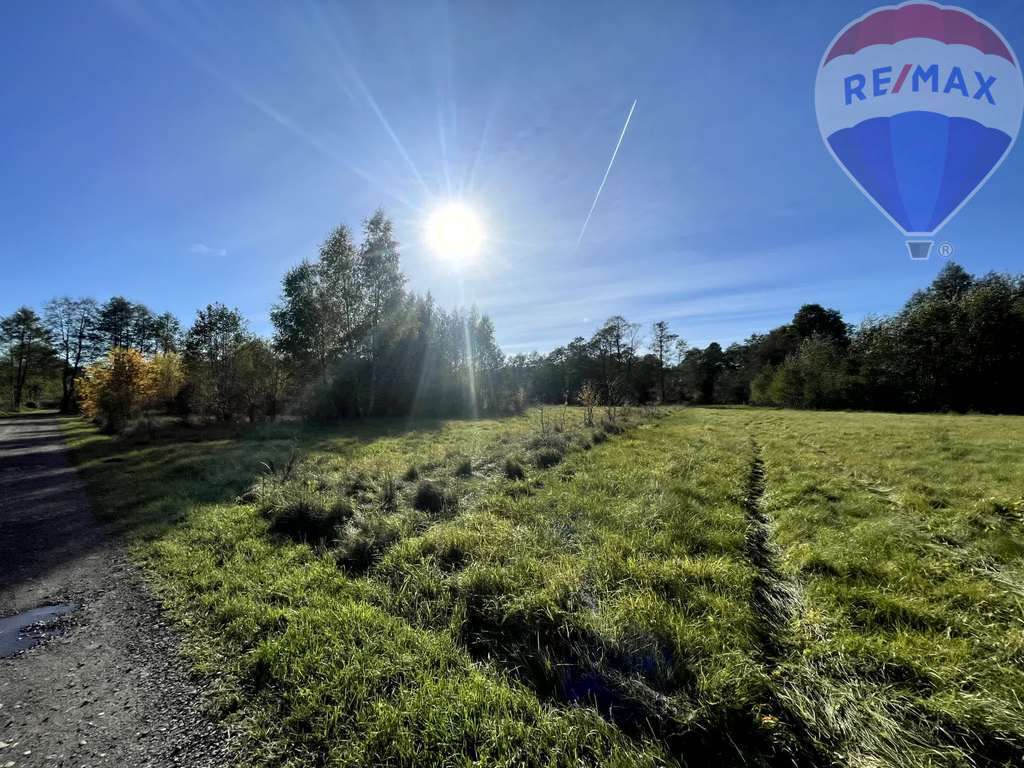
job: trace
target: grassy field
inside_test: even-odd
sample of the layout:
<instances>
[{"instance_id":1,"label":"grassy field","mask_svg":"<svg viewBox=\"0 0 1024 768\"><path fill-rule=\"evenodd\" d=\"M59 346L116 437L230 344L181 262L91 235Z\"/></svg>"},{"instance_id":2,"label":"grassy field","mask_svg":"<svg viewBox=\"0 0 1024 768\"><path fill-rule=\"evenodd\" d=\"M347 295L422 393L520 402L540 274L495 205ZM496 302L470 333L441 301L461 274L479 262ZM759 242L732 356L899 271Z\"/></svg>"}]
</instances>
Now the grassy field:
<instances>
[{"instance_id":1,"label":"grassy field","mask_svg":"<svg viewBox=\"0 0 1024 768\"><path fill-rule=\"evenodd\" d=\"M187 637L197 665L218 676L222 713L249 733L247 760L270 765L798 765L919 766L1019 765L1024 754L1024 418L919 416L722 409L635 412L617 425L584 427L579 409L548 409L501 421L379 422L319 430L286 425L202 430L179 428L110 439L78 420L66 421L75 454L102 512L130 536Z\"/></svg>"}]
</instances>

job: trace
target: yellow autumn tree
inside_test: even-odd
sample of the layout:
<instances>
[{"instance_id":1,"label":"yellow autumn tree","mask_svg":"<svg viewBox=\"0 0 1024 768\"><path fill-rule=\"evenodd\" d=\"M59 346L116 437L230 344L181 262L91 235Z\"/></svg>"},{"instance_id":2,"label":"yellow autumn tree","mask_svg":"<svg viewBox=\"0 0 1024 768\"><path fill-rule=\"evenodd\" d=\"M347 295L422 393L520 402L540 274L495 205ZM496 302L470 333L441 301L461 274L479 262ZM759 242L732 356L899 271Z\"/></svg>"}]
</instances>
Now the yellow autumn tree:
<instances>
[{"instance_id":1,"label":"yellow autumn tree","mask_svg":"<svg viewBox=\"0 0 1024 768\"><path fill-rule=\"evenodd\" d=\"M169 413L173 411L175 398L185 381L185 372L181 356L178 352L170 351L154 355L147 363L150 385L150 393L154 399L154 405L163 409Z\"/></svg>"},{"instance_id":2,"label":"yellow autumn tree","mask_svg":"<svg viewBox=\"0 0 1024 768\"><path fill-rule=\"evenodd\" d=\"M86 415L101 422L106 430L115 432L123 429L130 419L137 417L153 398L155 391L152 363L146 360L136 349L113 348L106 359L90 366L86 373L82 394L82 406Z\"/></svg>"}]
</instances>

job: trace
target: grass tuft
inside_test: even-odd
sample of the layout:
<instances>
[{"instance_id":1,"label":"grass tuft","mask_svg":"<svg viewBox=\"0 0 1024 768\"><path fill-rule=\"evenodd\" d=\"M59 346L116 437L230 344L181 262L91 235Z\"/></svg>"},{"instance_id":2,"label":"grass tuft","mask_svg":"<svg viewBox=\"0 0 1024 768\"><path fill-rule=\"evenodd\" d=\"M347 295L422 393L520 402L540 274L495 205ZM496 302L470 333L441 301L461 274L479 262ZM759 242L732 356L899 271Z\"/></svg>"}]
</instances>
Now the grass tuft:
<instances>
[{"instance_id":1,"label":"grass tuft","mask_svg":"<svg viewBox=\"0 0 1024 768\"><path fill-rule=\"evenodd\" d=\"M455 506L455 498L436 483L429 480L422 480L418 485L413 500L413 508L434 515L439 515L448 511Z\"/></svg>"},{"instance_id":2,"label":"grass tuft","mask_svg":"<svg viewBox=\"0 0 1024 768\"><path fill-rule=\"evenodd\" d=\"M378 501L381 508L386 511L391 512L397 511L399 490L398 485L391 473L387 473L380 479L378 491Z\"/></svg>"},{"instance_id":3,"label":"grass tuft","mask_svg":"<svg viewBox=\"0 0 1024 768\"><path fill-rule=\"evenodd\" d=\"M534 451L543 450L556 450L563 454L569 449L571 437L563 433L545 433L543 434L534 436L527 441L527 448Z\"/></svg>"},{"instance_id":4,"label":"grass tuft","mask_svg":"<svg viewBox=\"0 0 1024 768\"><path fill-rule=\"evenodd\" d=\"M622 433L626 430L623 426L616 422L606 420L602 422L601 429L607 435L617 435Z\"/></svg>"},{"instance_id":5,"label":"grass tuft","mask_svg":"<svg viewBox=\"0 0 1024 768\"><path fill-rule=\"evenodd\" d=\"M288 536L295 540L313 543L323 543L334 538L339 527L345 524L351 517L353 512L351 503L345 498L328 499L322 494L314 492L301 492L296 496L285 500L267 509L270 531Z\"/></svg>"},{"instance_id":6,"label":"grass tuft","mask_svg":"<svg viewBox=\"0 0 1024 768\"><path fill-rule=\"evenodd\" d=\"M537 449L533 454L533 463L539 469L546 469L554 466L560 463L564 457L564 451L553 447Z\"/></svg>"},{"instance_id":7,"label":"grass tuft","mask_svg":"<svg viewBox=\"0 0 1024 768\"><path fill-rule=\"evenodd\" d=\"M361 574L373 566L382 555L401 538L401 530L399 524L392 516L376 515L358 515L351 519L340 533L334 552L336 562L346 570L354 574Z\"/></svg>"},{"instance_id":8,"label":"grass tuft","mask_svg":"<svg viewBox=\"0 0 1024 768\"><path fill-rule=\"evenodd\" d=\"M524 480L526 476L525 469L519 461L511 457L506 457L503 468L505 477L510 480Z\"/></svg>"}]
</instances>

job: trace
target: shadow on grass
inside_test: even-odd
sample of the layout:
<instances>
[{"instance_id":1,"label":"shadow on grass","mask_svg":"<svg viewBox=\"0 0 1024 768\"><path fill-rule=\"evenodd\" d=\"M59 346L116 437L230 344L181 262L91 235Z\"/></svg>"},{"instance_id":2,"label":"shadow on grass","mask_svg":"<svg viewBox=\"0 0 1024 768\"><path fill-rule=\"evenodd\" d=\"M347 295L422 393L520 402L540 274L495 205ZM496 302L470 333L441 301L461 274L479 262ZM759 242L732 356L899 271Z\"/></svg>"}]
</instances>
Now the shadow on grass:
<instances>
[{"instance_id":1,"label":"shadow on grass","mask_svg":"<svg viewBox=\"0 0 1024 768\"><path fill-rule=\"evenodd\" d=\"M275 465L285 463L292 452L347 454L358 445L383 438L420 432L427 434L439 432L446 422L439 419L379 419L326 426L312 426L296 422L187 426L179 423L159 425L151 429L139 428L121 435L106 435L81 417L63 417L62 422L75 464L88 485L96 513L126 538L153 538L185 519L190 509L197 504L228 503L242 493L264 469L264 463Z\"/></svg>"},{"instance_id":2,"label":"shadow on grass","mask_svg":"<svg viewBox=\"0 0 1024 768\"><path fill-rule=\"evenodd\" d=\"M9 411L0 410L0 418L6 419L17 420L27 419L25 420L38 419L44 417L51 417L58 414L58 411L53 409L27 409L29 410Z\"/></svg>"},{"instance_id":3,"label":"shadow on grass","mask_svg":"<svg viewBox=\"0 0 1024 768\"><path fill-rule=\"evenodd\" d=\"M561 609L527 616L504 613L491 593L467 595L465 620L461 628L460 642L477 662L493 664L525 685L542 700L557 706L584 706L594 708L605 720L641 743L653 739L683 765L700 764L743 765L786 765L801 768L828 764L798 727L772 734L757 724L754 712L744 706L724 701L710 705L697 703L696 679L683 672L666 679L653 671L669 667L673 649L648 635L631 647L613 647L585 628L577 627ZM765 711L780 711L780 705L766 692Z\"/></svg>"}]
</instances>

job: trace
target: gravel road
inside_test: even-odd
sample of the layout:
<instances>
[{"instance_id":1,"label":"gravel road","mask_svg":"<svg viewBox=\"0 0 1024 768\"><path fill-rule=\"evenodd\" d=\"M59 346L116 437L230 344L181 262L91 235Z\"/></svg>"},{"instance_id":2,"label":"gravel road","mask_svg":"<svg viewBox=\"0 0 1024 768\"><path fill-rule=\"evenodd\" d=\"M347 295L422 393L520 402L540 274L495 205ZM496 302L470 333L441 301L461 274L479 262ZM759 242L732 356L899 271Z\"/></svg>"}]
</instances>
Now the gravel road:
<instances>
[{"instance_id":1,"label":"gravel road","mask_svg":"<svg viewBox=\"0 0 1024 768\"><path fill-rule=\"evenodd\" d=\"M120 544L92 514L83 483L71 467L56 414L31 414L0 419L0 617L10 617L41 606L60 605L71 612L20 632L20 640L39 640L34 647L0 659L0 768L28 766L231 766L234 738L209 714L206 684L180 657L178 638ZM13 650L0 637L0 657ZM8 618L7 640L19 634Z\"/></svg>"}]
</instances>

